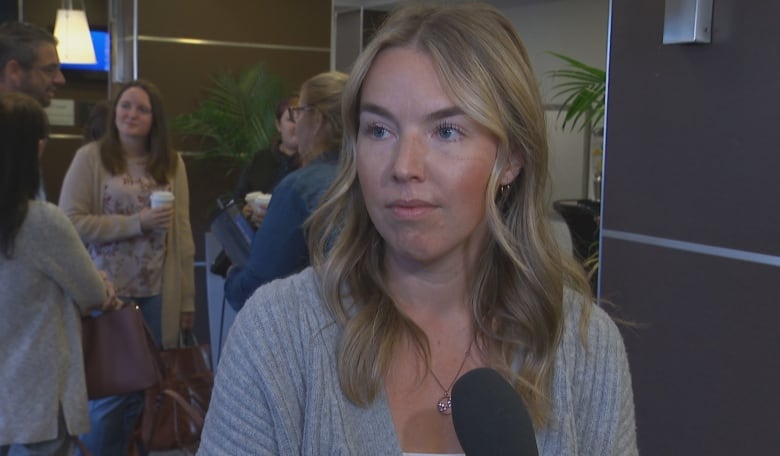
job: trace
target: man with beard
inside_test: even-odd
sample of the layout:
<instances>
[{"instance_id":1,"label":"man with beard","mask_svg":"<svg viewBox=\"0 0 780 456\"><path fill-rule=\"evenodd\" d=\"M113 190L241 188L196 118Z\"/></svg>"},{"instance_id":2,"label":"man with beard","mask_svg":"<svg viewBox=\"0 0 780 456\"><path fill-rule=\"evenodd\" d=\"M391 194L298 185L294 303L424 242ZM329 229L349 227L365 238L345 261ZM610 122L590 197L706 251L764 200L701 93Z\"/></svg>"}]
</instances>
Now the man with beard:
<instances>
[{"instance_id":1,"label":"man with beard","mask_svg":"<svg viewBox=\"0 0 780 456\"><path fill-rule=\"evenodd\" d=\"M60 69L60 63L56 47L58 41L50 32L31 24L13 21L8 21L0 24L0 94L12 92L19 92L27 95L38 101L44 108L49 106L58 86L64 85L65 78ZM47 200L42 178L38 199Z\"/></svg>"},{"instance_id":2,"label":"man with beard","mask_svg":"<svg viewBox=\"0 0 780 456\"><path fill-rule=\"evenodd\" d=\"M34 25L12 21L0 24L0 93L19 92L26 94L34 98L44 107L49 106L57 88L65 83L65 79L60 69L60 64L56 48L57 40L51 33Z\"/></svg>"}]
</instances>

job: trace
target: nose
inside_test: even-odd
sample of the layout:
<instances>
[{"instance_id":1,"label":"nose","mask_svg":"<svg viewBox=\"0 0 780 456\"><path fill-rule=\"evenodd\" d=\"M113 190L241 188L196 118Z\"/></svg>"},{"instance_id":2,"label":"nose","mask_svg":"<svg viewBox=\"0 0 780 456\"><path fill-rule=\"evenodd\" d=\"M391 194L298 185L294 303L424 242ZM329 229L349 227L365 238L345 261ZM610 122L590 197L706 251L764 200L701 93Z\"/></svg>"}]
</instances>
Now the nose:
<instances>
[{"instance_id":1,"label":"nose","mask_svg":"<svg viewBox=\"0 0 780 456\"><path fill-rule=\"evenodd\" d=\"M425 179L425 164L427 153L427 148L425 143L416 134L407 134L401 136L394 159L392 173L393 171L393 178L399 181L407 181L416 180L420 181Z\"/></svg>"},{"instance_id":2,"label":"nose","mask_svg":"<svg viewBox=\"0 0 780 456\"><path fill-rule=\"evenodd\" d=\"M58 69L52 82L56 85L64 85L66 81L64 75L60 69Z\"/></svg>"}]
</instances>

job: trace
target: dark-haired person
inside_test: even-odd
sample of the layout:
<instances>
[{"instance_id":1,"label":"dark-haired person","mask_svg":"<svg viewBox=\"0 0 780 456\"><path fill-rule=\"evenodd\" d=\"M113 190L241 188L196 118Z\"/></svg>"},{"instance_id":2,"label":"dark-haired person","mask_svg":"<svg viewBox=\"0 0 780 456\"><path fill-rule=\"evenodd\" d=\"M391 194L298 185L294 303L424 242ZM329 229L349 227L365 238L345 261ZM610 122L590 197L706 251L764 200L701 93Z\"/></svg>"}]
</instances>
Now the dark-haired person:
<instances>
[{"instance_id":1,"label":"dark-haired person","mask_svg":"<svg viewBox=\"0 0 780 456\"><path fill-rule=\"evenodd\" d=\"M275 126L278 136L270 148L257 151L246 165L242 171L234 191L234 200L241 205L242 213L255 227L259 227L267 212L267 207L255 209L245 201L245 196L251 192L272 193L277 184L286 176L300 167L300 160L297 141L295 134L295 122L288 114L289 107L298 105L298 96L294 95L281 100L275 108ZM210 269L213 273L225 277L231 262L223 250L215 259Z\"/></svg>"},{"instance_id":2,"label":"dark-haired person","mask_svg":"<svg viewBox=\"0 0 780 456\"><path fill-rule=\"evenodd\" d=\"M46 142L48 126L45 113L37 101L23 94L0 94L0 290L0 444L0 455L71 455L75 447L73 436L87 431L89 424L81 338L81 319L95 309L107 310L117 304L111 287L97 271L71 223L58 207L35 198L39 187L39 159Z\"/></svg>"},{"instance_id":3,"label":"dark-haired person","mask_svg":"<svg viewBox=\"0 0 780 456\"><path fill-rule=\"evenodd\" d=\"M60 69L60 63L56 48L57 40L52 34L45 30L31 24L13 21L8 21L0 24L0 93L18 92L26 94L34 98L44 107L49 106L58 86L64 85L65 79Z\"/></svg>"},{"instance_id":4,"label":"dark-haired person","mask_svg":"<svg viewBox=\"0 0 780 456\"><path fill-rule=\"evenodd\" d=\"M73 223L99 269L105 271L123 300L137 303L154 334L163 347L176 347L180 330L192 328L194 317L194 274L193 267L194 247L189 217L189 201L187 177L184 162L178 153L171 148L162 98L157 88L147 81L137 80L124 85L113 100L107 131L99 141L86 144L77 151L64 179L59 204ZM134 394L90 400L91 432L81 438L93 454L121 456L126 453L129 437L142 406L142 394ZM150 198L154 191L171 191L176 199L172 206L151 207Z\"/></svg>"},{"instance_id":5,"label":"dark-haired person","mask_svg":"<svg viewBox=\"0 0 780 456\"><path fill-rule=\"evenodd\" d=\"M82 134L82 140L84 144L101 139L106 132L108 120L112 110L112 106L109 100L100 100L91 109L84 124Z\"/></svg>"},{"instance_id":6,"label":"dark-haired person","mask_svg":"<svg viewBox=\"0 0 780 456\"><path fill-rule=\"evenodd\" d=\"M276 186L286 176L300 167L300 157L298 153L298 145L295 133L296 124L288 115L289 107L298 105L298 95L286 98L277 104L275 111L275 126L278 136L271 148L256 152L244 168L234 191L234 200L244 203L242 211L246 217L252 221L255 226L259 226L265 213L255 214L250 204L246 204L244 198L247 193L256 191L271 193ZM267 166L270 162L273 166Z\"/></svg>"},{"instance_id":7,"label":"dark-haired person","mask_svg":"<svg viewBox=\"0 0 780 456\"><path fill-rule=\"evenodd\" d=\"M342 100L344 141L338 174L308 224L312 267L288 278L272 282L255 291L238 315L222 352L199 451L202 455L354 455L464 454L450 414L452 385L466 372L487 366L502 375L525 403L534 425L536 443L541 456L637 455L633 397L628 362L620 332L604 310L595 305L582 267L560 250L552 234L545 195L548 173L547 133L539 89L525 48L512 23L494 7L477 3L426 4L405 1L385 21L354 63Z\"/></svg>"},{"instance_id":8,"label":"dark-haired person","mask_svg":"<svg viewBox=\"0 0 780 456\"><path fill-rule=\"evenodd\" d=\"M55 94L57 87L64 85L65 79L61 71L57 48L57 40L51 33L37 26L28 23L13 21L8 21L0 24L0 94L14 92L23 93L35 99L44 107L48 107ZM42 177L37 198L46 201L46 194Z\"/></svg>"}]
</instances>

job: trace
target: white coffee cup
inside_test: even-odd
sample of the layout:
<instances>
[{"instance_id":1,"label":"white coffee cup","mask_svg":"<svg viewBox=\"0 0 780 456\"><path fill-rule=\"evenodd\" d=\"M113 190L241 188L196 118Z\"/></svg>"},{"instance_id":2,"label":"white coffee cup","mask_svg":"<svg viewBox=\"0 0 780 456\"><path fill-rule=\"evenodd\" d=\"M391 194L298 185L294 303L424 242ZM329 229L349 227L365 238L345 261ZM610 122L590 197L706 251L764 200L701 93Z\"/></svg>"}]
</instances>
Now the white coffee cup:
<instances>
[{"instance_id":1,"label":"white coffee cup","mask_svg":"<svg viewBox=\"0 0 780 456\"><path fill-rule=\"evenodd\" d=\"M166 191L156 191L151 194L150 198L151 208L163 207L164 206L173 206L175 198L172 192Z\"/></svg>"},{"instance_id":2,"label":"white coffee cup","mask_svg":"<svg viewBox=\"0 0 780 456\"><path fill-rule=\"evenodd\" d=\"M262 210L266 210L270 202L271 198L271 194L260 192L250 192L245 195L245 201L249 204L253 211L257 212Z\"/></svg>"}]
</instances>

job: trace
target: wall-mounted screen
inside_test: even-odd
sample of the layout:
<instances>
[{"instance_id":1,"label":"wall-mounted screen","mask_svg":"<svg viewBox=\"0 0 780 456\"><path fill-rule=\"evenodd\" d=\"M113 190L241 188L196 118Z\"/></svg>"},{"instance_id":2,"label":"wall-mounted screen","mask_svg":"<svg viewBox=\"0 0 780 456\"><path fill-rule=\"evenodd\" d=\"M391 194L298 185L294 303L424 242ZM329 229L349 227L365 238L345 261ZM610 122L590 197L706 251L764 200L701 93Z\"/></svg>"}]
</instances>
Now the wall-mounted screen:
<instances>
[{"instance_id":1,"label":"wall-mounted screen","mask_svg":"<svg viewBox=\"0 0 780 456\"><path fill-rule=\"evenodd\" d=\"M96 63L92 64L72 64L62 63L60 67L64 70L106 72L110 72L110 57L111 53L110 36L108 32L104 30L93 30L90 31L96 57Z\"/></svg>"}]
</instances>

